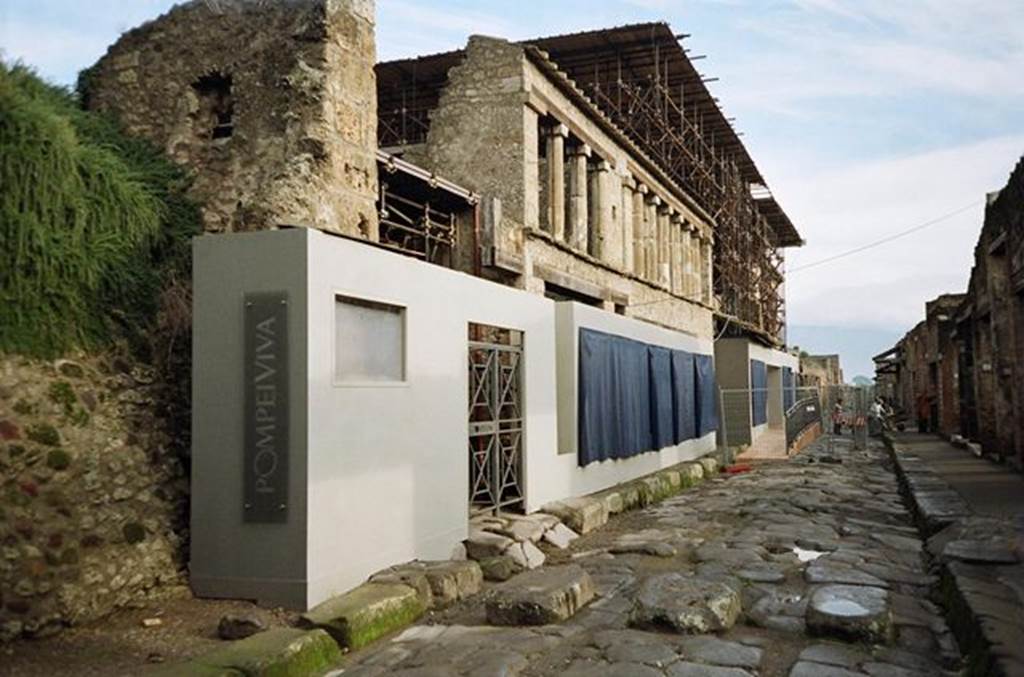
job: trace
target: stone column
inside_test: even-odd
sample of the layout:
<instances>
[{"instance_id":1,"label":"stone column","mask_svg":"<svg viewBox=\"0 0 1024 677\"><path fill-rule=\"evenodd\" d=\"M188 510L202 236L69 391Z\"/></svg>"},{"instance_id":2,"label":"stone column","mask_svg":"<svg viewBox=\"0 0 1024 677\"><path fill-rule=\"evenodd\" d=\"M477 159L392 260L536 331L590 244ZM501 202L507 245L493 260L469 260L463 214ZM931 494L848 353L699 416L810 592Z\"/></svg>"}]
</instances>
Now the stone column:
<instances>
[{"instance_id":1,"label":"stone column","mask_svg":"<svg viewBox=\"0 0 1024 677\"><path fill-rule=\"evenodd\" d=\"M656 236L658 227L658 210L661 204L661 198L649 193L646 204L645 232L644 236L645 256L645 279L652 282L656 282L658 278L658 259L656 246L657 242Z\"/></svg>"},{"instance_id":2,"label":"stone column","mask_svg":"<svg viewBox=\"0 0 1024 677\"><path fill-rule=\"evenodd\" d=\"M705 238L701 243L703 267L703 299L706 304L713 305L714 298L713 295L713 246L710 238Z\"/></svg>"},{"instance_id":3,"label":"stone column","mask_svg":"<svg viewBox=\"0 0 1024 677\"><path fill-rule=\"evenodd\" d=\"M663 204L658 211L658 228L657 232L658 252L657 257L658 263L657 280L662 287L670 288L671 282L671 211L668 205Z\"/></svg>"},{"instance_id":4,"label":"stone column","mask_svg":"<svg viewBox=\"0 0 1024 677\"><path fill-rule=\"evenodd\" d=\"M588 241L588 252L596 258L607 259L605 245L610 239L612 225L612 192L610 182L613 177L611 165L605 160L601 159L597 163L590 176L589 189L591 193L591 201L594 206L593 213L589 223L590 229Z\"/></svg>"},{"instance_id":5,"label":"stone column","mask_svg":"<svg viewBox=\"0 0 1024 677\"><path fill-rule=\"evenodd\" d=\"M646 216L647 212L645 202L648 191L647 185L639 184L632 196L633 200L634 256L634 273L641 278L645 277L646 263L646 253L644 240Z\"/></svg>"},{"instance_id":6,"label":"stone column","mask_svg":"<svg viewBox=\"0 0 1024 677\"><path fill-rule=\"evenodd\" d=\"M635 193L637 186L635 179L628 172L622 177L621 200L622 245L622 268L626 273L631 273L635 270L634 237L634 229Z\"/></svg>"},{"instance_id":7,"label":"stone column","mask_svg":"<svg viewBox=\"0 0 1024 677\"><path fill-rule=\"evenodd\" d=\"M672 242L670 267L671 273L671 289L673 293L683 295L685 287L686 262L685 255L686 234L683 219L680 214L673 212L670 220L671 238Z\"/></svg>"},{"instance_id":8,"label":"stone column","mask_svg":"<svg viewBox=\"0 0 1024 677\"><path fill-rule=\"evenodd\" d=\"M587 169L588 159L591 153L590 147L585 144L580 144L571 148L569 154L569 193L568 216L566 240L570 246L585 253L588 249L587 237L588 205L588 185Z\"/></svg>"},{"instance_id":9,"label":"stone column","mask_svg":"<svg viewBox=\"0 0 1024 677\"><path fill-rule=\"evenodd\" d=\"M685 297L690 299L694 298L693 289L693 285L694 267L696 263L694 256L693 239L693 234L689 223L682 223L683 274L683 278L681 294Z\"/></svg>"},{"instance_id":10,"label":"stone column","mask_svg":"<svg viewBox=\"0 0 1024 677\"><path fill-rule=\"evenodd\" d=\"M546 186L548 197L546 230L560 241L565 241L565 200L564 145L569 132L565 125L559 124L552 127L547 128L545 137L546 143L547 169Z\"/></svg>"}]
</instances>

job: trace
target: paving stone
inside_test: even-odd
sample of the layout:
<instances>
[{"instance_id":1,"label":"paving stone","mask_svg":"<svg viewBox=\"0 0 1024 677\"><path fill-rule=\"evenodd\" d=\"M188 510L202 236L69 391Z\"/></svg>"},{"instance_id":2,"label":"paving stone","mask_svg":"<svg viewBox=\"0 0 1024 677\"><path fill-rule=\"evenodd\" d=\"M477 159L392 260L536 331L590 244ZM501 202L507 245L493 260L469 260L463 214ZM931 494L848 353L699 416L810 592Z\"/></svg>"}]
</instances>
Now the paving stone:
<instances>
[{"instance_id":1,"label":"paving stone","mask_svg":"<svg viewBox=\"0 0 1024 677\"><path fill-rule=\"evenodd\" d=\"M518 653L501 648L492 647L478 652L459 662L459 672L466 677L492 677L496 675L511 677L517 675L529 665L528 658Z\"/></svg>"},{"instance_id":2,"label":"paving stone","mask_svg":"<svg viewBox=\"0 0 1024 677\"><path fill-rule=\"evenodd\" d=\"M546 531L543 536L544 541L560 549L568 548L571 543L580 536L571 529L559 522L554 526Z\"/></svg>"},{"instance_id":3,"label":"paving stone","mask_svg":"<svg viewBox=\"0 0 1024 677\"><path fill-rule=\"evenodd\" d=\"M881 588L853 585L826 585L815 590L810 598L806 614L807 627L812 634L834 636L842 638L859 639L884 643L889 639L892 629L892 620L887 591Z\"/></svg>"},{"instance_id":4,"label":"paving stone","mask_svg":"<svg viewBox=\"0 0 1024 677\"><path fill-rule=\"evenodd\" d=\"M672 665L667 669L665 674L671 677L752 677L751 673L745 670L737 668L713 666L683 661Z\"/></svg>"},{"instance_id":5,"label":"paving stone","mask_svg":"<svg viewBox=\"0 0 1024 677\"><path fill-rule=\"evenodd\" d=\"M890 586L887 582L873 575L843 564L838 564L823 558L810 563L805 572L805 580L812 584L842 584L868 586L884 588Z\"/></svg>"},{"instance_id":6,"label":"paving stone","mask_svg":"<svg viewBox=\"0 0 1024 677\"><path fill-rule=\"evenodd\" d=\"M556 516L567 526L580 534L585 534L604 525L608 519L608 512L607 507L603 500L590 497L579 497L566 499L547 504L542 508L543 512Z\"/></svg>"},{"instance_id":7,"label":"paving stone","mask_svg":"<svg viewBox=\"0 0 1024 677\"><path fill-rule=\"evenodd\" d=\"M610 645L605 651L605 656L614 663L630 662L635 663L640 663L660 668L665 666L678 659L678 653L671 647L664 643L644 643L623 642Z\"/></svg>"},{"instance_id":8,"label":"paving stone","mask_svg":"<svg viewBox=\"0 0 1024 677\"><path fill-rule=\"evenodd\" d=\"M376 583L366 583L349 592L327 600L301 616L300 621L304 627L324 628L343 648L357 649L384 635L410 624L426 610L417 591L407 585Z\"/></svg>"},{"instance_id":9,"label":"paving stone","mask_svg":"<svg viewBox=\"0 0 1024 677\"><path fill-rule=\"evenodd\" d=\"M779 568L768 565L754 565L736 570L736 575L740 578L747 581L761 583L778 583L784 581L786 577L785 573Z\"/></svg>"},{"instance_id":10,"label":"paving stone","mask_svg":"<svg viewBox=\"0 0 1024 677\"><path fill-rule=\"evenodd\" d=\"M516 541L503 535L487 531L475 530L470 532L469 538L464 542L469 558L476 560L499 556Z\"/></svg>"},{"instance_id":11,"label":"paving stone","mask_svg":"<svg viewBox=\"0 0 1024 677\"><path fill-rule=\"evenodd\" d=\"M688 660L728 667L735 667L751 669L758 668L762 660L762 650L735 642L722 640L711 636L695 636L685 638L680 643L684 657Z\"/></svg>"},{"instance_id":12,"label":"paving stone","mask_svg":"<svg viewBox=\"0 0 1024 677\"><path fill-rule=\"evenodd\" d=\"M499 527L487 527L487 530L500 534L520 542L528 541L535 542L539 541L543 536L547 528L538 521L528 520L509 520L507 523Z\"/></svg>"},{"instance_id":13,"label":"paving stone","mask_svg":"<svg viewBox=\"0 0 1024 677\"><path fill-rule=\"evenodd\" d=\"M539 625L561 622L573 616L594 598L594 588L589 575L580 565L563 565L527 572L497 587L486 605L487 621L494 625Z\"/></svg>"},{"instance_id":14,"label":"paving stone","mask_svg":"<svg viewBox=\"0 0 1024 677\"><path fill-rule=\"evenodd\" d=\"M657 541L637 541L626 539L620 539L609 548L609 552L616 554L641 554L667 558L676 556L678 553L677 549L669 543Z\"/></svg>"},{"instance_id":15,"label":"paving stone","mask_svg":"<svg viewBox=\"0 0 1024 677\"><path fill-rule=\"evenodd\" d=\"M794 664L789 673L789 677L863 677L863 673L849 670L836 666L802 660Z\"/></svg>"},{"instance_id":16,"label":"paving stone","mask_svg":"<svg viewBox=\"0 0 1024 677\"><path fill-rule=\"evenodd\" d=\"M833 643L818 643L804 649L799 656L799 660L809 661L853 669L860 663L868 659L868 655L849 646Z\"/></svg>"},{"instance_id":17,"label":"paving stone","mask_svg":"<svg viewBox=\"0 0 1024 677\"><path fill-rule=\"evenodd\" d=\"M683 633L703 633L726 630L734 624L741 610L739 594L733 589L723 584L696 577L690 577L675 573L655 575L645 581L636 596L629 620L631 626L661 628Z\"/></svg>"}]
</instances>

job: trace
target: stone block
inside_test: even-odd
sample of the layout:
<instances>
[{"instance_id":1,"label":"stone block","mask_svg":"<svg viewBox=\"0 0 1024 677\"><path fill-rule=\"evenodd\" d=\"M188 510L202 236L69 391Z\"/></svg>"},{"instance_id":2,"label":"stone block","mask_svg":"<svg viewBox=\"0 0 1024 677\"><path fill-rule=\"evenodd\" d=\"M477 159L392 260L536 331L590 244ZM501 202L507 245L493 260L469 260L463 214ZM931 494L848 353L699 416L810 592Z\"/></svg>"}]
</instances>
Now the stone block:
<instances>
[{"instance_id":1,"label":"stone block","mask_svg":"<svg viewBox=\"0 0 1024 677\"><path fill-rule=\"evenodd\" d=\"M632 510L640 507L640 488L634 483L620 486L616 491L622 498L623 506L623 510Z\"/></svg>"},{"instance_id":2,"label":"stone block","mask_svg":"<svg viewBox=\"0 0 1024 677\"><path fill-rule=\"evenodd\" d=\"M705 479L710 479L718 475L719 467L719 462L714 456L705 456L697 460L703 469Z\"/></svg>"},{"instance_id":3,"label":"stone block","mask_svg":"<svg viewBox=\"0 0 1024 677\"><path fill-rule=\"evenodd\" d=\"M376 573L370 576L369 581L373 583L406 585L413 588L417 593L425 609L431 608L434 603L432 590L424 569L419 563L402 564Z\"/></svg>"},{"instance_id":4,"label":"stone block","mask_svg":"<svg viewBox=\"0 0 1024 677\"><path fill-rule=\"evenodd\" d=\"M342 663L341 649L326 631L318 629L308 631L292 628L275 628L232 643L184 663L168 664L148 674L166 677L185 675L232 677L246 675L284 677L296 675L322 674Z\"/></svg>"},{"instance_id":5,"label":"stone block","mask_svg":"<svg viewBox=\"0 0 1024 677\"><path fill-rule=\"evenodd\" d=\"M808 631L814 635L834 636L844 639L883 643L891 641L893 631L889 595L885 589L860 585L828 585L819 588L811 595L805 618Z\"/></svg>"},{"instance_id":6,"label":"stone block","mask_svg":"<svg viewBox=\"0 0 1024 677\"><path fill-rule=\"evenodd\" d=\"M566 549L571 543L571 542L579 537L576 533L559 522L556 526L544 533L544 541L560 549Z\"/></svg>"},{"instance_id":7,"label":"stone block","mask_svg":"<svg viewBox=\"0 0 1024 677\"><path fill-rule=\"evenodd\" d=\"M509 579L522 569L511 557L504 555L482 560L479 563L484 580L502 582Z\"/></svg>"},{"instance_id":8,"label":"stone block","mask_svg":"<svg viewBox=\"0 0 1024 677\"><path fill-rule=\"evenodd\" d=\"M475 560L484 559L501 555L514 541L509 537L487 531L475 530L470 532L469 537L464 543L466 547L468 558Z\"/></svg>"},{"instance_id":9,"label":"stone block","mask_svg":"<svg viewBox=\"0 0 1024 677\"><path fill-rule=\"evenodd\" d=\"M665 482L666 481L672 493L678 492L682 487L682 478L681 473L677 470L671 469L660 472L660 474Z\"/></svg>"},{"instance_id":10,"label":"stone block","mask_svg":"<svg viewBox=\"0 0 1024 677\"><path fill-rule=\"evenodd\" d=\"M603 498L607 510L610 515L619 514L625 510L625 503L621 494L617 491L611 491L603 494Z\"/></svg>"},{"instance_id":11,"label":"stone block","mask_svg":"<svg viewBox=\"0 0 1024 677\"><path fill-rule=\"evenodd\" d=\"M445 561L425 563L424 571L432 593L434 608L439 608L476 594L480 591L483 579L481 567L476 561L468 560L464 561Z\"/></svg>"},{"instance_id":12,"label":"stone block","mask_svg":"<svg viewBox=\"0 0 1024 677\"><path fill-rule=\"evenodd\" d=\"M604 525L608 519L608 512L606 504L603 500L591 497L579 497L566 499L547 504L542 508L543 512L553 515L558 518L566 525L578 533L585 534Z\"/></svg>"},{"instance_id":13,"label":"stone block","mask_svg":"<svg viewBox=\"0 0 1024 677\"><path fill-rule=\"evenodd\" d=\"M396 584L366 583L346 593L325 601L301 616L300 622L303 627L324 629L344 648L357 649L384 635L407 625L424 613L425 607L419 594L411 586Z\"/></svg>"},{"instance_id":14,"label":"stone block","mask_svg":"<svg viewBox=\"0 0 1024 677\"><path fill-rule=\"evenodd\" d=\"M701 634L726 630L734 625L741 610L740 596L733 588L713 580L673 573L651 576L643 584L635 599L628 623L637 628L659 628L686 634Z\"/></svg>"},{"instance_id":15,"label":"stone block","mask_svg":"<svg viewBox=\"0 0 1024 677\"><path fill-rule=\"evenodd\" d=\"M587 572L578 565L566 565L541 569L525 573L498 587L486 606L487 621L494 625L544 625L564 621L571 617L594 598L594 586Z\"/></svg>"},{"instance_id":16,"label":"stone block","mask_svg":"<svg viewBox=\"0 0 1024 677\"><path fill-rule=\"evenodd\" d=\"M680 473L683 487L688 487L693 486L703 480L705 476L704 466L698 462L681 463L677 468Z\"/></svg>"},{"instance_id":17,"label":"stone block","mask_svg":"<svg viewBox=\"0 0 1024 677\"><path fill-rule=\"evenodd\" d=\"M541 566L546 559L544 555L530 540L522 543L514 542L503 554L513 560L520 569L534 569Z\"/></svg>"}]
</instances>

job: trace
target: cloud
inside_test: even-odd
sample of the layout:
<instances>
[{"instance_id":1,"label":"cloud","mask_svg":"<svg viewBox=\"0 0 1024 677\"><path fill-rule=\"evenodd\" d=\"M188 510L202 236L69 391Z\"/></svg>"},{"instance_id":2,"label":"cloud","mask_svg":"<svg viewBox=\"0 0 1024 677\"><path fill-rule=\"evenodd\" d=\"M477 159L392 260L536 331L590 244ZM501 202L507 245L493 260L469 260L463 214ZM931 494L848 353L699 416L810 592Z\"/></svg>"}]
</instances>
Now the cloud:
<instances>
[{"instance_id":1,"label":"cloud","mask_svg":"<svg viewBox=\"0 0 1024 677\"><path fill-rule=\"evenodd\" d=\"M1002 187L1017 159L1024 153L1024 135L1014 135L907 156L860 163L840 170L810 175L799 174L778 177L777 182L788 197L788 211L800 227L808 246L787 252L787 265L792 268L812 263L909 228L969 204L978 203L972 209L900 240L815 268L792 273L787 280L789 318L801 324L885 327L912 326L923 314L924 303L938 294L965 289L983 216L981 200L985 193Z\"/></svg>"}]
</instances>

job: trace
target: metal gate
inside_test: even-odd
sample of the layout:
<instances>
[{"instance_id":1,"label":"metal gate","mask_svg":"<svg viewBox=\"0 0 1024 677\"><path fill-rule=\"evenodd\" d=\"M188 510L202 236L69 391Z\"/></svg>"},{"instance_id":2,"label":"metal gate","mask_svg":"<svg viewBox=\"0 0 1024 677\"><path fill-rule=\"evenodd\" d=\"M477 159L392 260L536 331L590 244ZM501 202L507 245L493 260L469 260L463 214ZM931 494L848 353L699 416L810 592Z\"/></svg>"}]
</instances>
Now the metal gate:
<instances>
[{"instance_id":1,"label":"metal gate","mask_svg":"<svg viewBox=\"0 0 1024 677\"><path fill-rule=\"evenodd\" d=\"M494 510L522 507L522 444L523 426L522 403L522 332L485 325L470 324L468 359L469 381L469 438L470 506L477 509Z\"/></svg>"}]
</instances>

